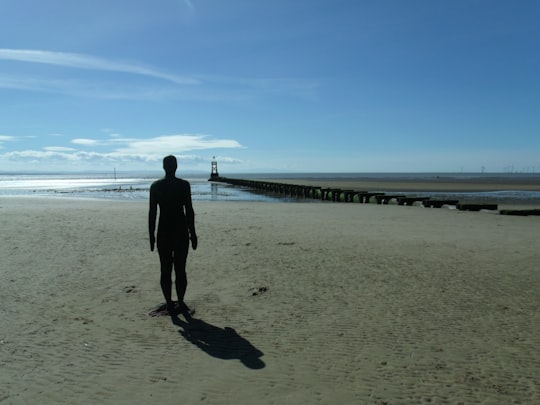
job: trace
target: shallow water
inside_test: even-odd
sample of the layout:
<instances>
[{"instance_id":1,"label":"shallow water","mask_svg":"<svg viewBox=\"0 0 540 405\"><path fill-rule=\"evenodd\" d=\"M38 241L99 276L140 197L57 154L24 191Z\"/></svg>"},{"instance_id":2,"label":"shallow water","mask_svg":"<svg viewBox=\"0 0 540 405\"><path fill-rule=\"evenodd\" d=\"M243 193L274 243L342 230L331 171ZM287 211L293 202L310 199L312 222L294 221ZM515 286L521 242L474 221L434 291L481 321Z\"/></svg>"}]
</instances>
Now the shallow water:
<instances>
[{"instance_id":1,"label":"shallow water","mask_svg":"<svg viewBox=\"0 0 540 405\"><path fill-rule=\"evenodd\" d=\"M0 175L0 196L59 196L136 201L147 201L151 183L162 176L160 172L153 173L140 173L120 174L116 178L110 174L83 173L71 174L58 173L36 174L4 173ZM260 193L246 188L232 186L224 183L208 182L208 175L196 174L188 175L184 178L190 182L193 201L263 201L270 202L299 201L298 198ZM408 181L432 179L446 179L463 180L478 177L479 182L486 179L481 176L469 174L399 174L325 173L289 174L228 175L231 178L256 178L262 180L266 178L301 179L324 181L375 179L401 181ZM400 192L400 194L429 197L433 199L449 199L490 203L540 204L540 191L525 191L517 189L516 190L481 192ZM495 178L516 183L516 189L520 182L538 178L538 175L526 174L497 174ZM380 187L384 187L383 180Z\"/></svg>"},{"instance_id":2,"label":"shallow water","mask_svg":"<svg viewBox=\"0 0 540 405\"><path fill-rule=\"evenodd\" d=\"M2 174L0 178L0 196L43 196L91 198L135 201L148 200L150 185L160 176L120 176L116 178L97 174ZM192 176L185 178L191 183L192 199L198 201L283 201L292 199L255 193L243 188L234 187L229 184L209 182L206 176Z\"/></svg>"}]
</instances>

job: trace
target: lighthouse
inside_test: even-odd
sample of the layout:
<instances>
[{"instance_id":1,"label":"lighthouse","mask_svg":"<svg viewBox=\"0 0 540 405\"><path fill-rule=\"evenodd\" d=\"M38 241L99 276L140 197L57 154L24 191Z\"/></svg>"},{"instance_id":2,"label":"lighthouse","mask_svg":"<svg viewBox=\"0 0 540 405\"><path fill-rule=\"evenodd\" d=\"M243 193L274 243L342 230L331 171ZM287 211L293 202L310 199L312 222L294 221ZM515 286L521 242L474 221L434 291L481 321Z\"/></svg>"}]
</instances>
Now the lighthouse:
<instances>
[{"instance_id":1,"label":"lighthouse","mask_svg":"<svg viewBox=\"0 0 540 405\"><path fill-rule=\"evenodd\" d=\"M212 161L211 164L211 173L209 181L215 180L215 179L219 178L218 170L217 166L217 162L215 156L214 156Z\"/></svg>"}]
</instances>

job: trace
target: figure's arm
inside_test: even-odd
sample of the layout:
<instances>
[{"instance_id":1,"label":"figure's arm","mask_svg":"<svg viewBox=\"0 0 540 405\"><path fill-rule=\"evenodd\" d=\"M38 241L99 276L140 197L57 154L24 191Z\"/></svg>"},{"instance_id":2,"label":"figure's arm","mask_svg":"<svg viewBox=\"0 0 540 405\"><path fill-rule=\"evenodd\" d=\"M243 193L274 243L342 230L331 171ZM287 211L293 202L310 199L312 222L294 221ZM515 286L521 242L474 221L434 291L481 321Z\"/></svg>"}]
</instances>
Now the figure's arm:
<instances>
[{"instance_id":1,"label":"figure's arm","mask_svg":"<svg viewBox=\"0 0 540 405\"><path fill-rule=\"evenodd\" d=\"M197 250L198 240L195 228L195 220L194 222L195 217L194 210L192 205L191 190L190 185L188 185L188 194L186 200L185 209L185 213L189 232L192 246L193 250Z\"/></svg>"},{"instance_id":2,"label":"figure's arm","mask_svg":"<svg viewBox=\"0 0 540 405\"><path fill-rule=\"evenodd\" d=\"M151 186L150 191L150 201L148 221L149 228L150 248L152 252L154 250L155 242L155 229L156 225L157 207L157 203L156 199L155 192Z\"/></svg>"}]
</instances>

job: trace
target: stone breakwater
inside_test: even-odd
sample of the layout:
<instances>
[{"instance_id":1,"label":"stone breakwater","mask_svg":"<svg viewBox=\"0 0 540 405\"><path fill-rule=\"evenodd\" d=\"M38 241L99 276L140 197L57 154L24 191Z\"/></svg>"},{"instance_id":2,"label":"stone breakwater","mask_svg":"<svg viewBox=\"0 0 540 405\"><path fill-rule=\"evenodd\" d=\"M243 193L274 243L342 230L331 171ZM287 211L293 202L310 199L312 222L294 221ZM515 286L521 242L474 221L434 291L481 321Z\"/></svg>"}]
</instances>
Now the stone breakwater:
<instances>
[{"instance_id":1,"label":"stone breakwater","mask_svg":"<svg viewBox=\"0 0 540 405\"><path fill-rule=\"evenodd\" d=\"M476 211L485 210L498 211L498 204L461 203L454 199L435 199L425 196L413 196L402 194L389 194L382 192L373 192L362 190L346 189L284 183L260 180L241 179L213 176L208 181L224 183L256 191L280 196L329 201L336 203L356 203L396 204L405 206L420 205L429 208L440 208L444 206L451 206L463 211ZM540 215L540 209L521 209L517 210L500 210L499 213L505 215Z\"/></svg>"}]
</instances>

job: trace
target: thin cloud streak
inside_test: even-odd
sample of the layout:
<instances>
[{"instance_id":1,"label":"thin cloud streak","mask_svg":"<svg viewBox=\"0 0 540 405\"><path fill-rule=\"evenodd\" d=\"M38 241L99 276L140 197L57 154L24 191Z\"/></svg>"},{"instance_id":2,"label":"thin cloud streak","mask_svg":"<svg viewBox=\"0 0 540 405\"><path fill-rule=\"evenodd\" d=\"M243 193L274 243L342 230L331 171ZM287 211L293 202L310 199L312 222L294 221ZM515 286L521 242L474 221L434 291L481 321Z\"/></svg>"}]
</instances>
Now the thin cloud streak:
<instances>
[{"instance_id":1,"label":"thin cloud streak","mask_svg":"<svg viewBox=\"0 0 540 405\"><path fill-rule=\"evenodd\" d=\"M247 85L241 89L223 88L218 81L212 83L204 81L205 85L185 87L177 87L168 85L138 86L130 86L115 82L84 81L73 79L39 79L28 77L19 77L3 75L0 79L0 88L16 90L69 95L70 96L111 100L143 100L148 101L171 100L184 100L215 103L220 102L245 102L253 99L257 93L256 87ZM212 87L212 84L218 84L218 88ZM295 89L291 89L289 93L294 94ZM229 86L229 83L224 82L225 86Z\"/></svg>"},{"instance_id":2,"label":"thin cloud streak","mask_svg":"<svg viewBox=\"0 0 540 405\"><path fill-rule=\"evenodd\" d=\"M119 84L92 82L87 82L70 79L41 79L22 77L5 76L0 78L0 88L15 90L70 95L70 96L111 100L158 100L179 98L179 95L186 95L185 91L180 92L177 87L175 90L168 87L146 88L123 87ZM197 92L193 92L194 95L193 99L197 99ZM183 97L189 99L189 94Z\"/></svg>"},{"instance_id":3,"label":"thin cloud streak","mask_svg":"<svg viewBox=\"0 0 540 405\"><path fill-rule=\"evenodd\" d=\"M310 99L317 98L320 82L312 79L294 78L257 78L197 75L190 77L182 77L166 74L150 68L117 62L82 54L30 50L0 49L0 60L6 60L69 67L80 69L121 72L157 78L181 85L198 85L188 92L186 88L166 86L138 88L127 87L117 83L86 82L73 79L43 79L32 77L1 75L0 80L0 88L65 94L79 96L112 99L184 99L213 102L220 101L243 101L261 95L282 95Z\"/></svg>"},{"instance_id":4,"label":"thin cloud streak","mask_svg":"<svg viewBox=\"0 0 540 405\"><path fill-rule=\"evenodd\" d=\"M182 85L189 85L200 84L199 80L188 77L182 77L161 72L151 68L143 66L113 61L84 54L20 49L0 49L0 59L7 60L24 62L45 64L68 67L83 69L121 72L153 77L165 80Z\"/></svg>"},{"instance_id":5,"label":"thin cloud streak","mask_svg":"<svg viewBox=\"0 0 540 405\"><path fill-rule=\"evenodd\" d=\"M49 146L44 148L45 151L54 152L72 152L76 151L76 149L68 147Z\"/></svg>"}]
</instances>

